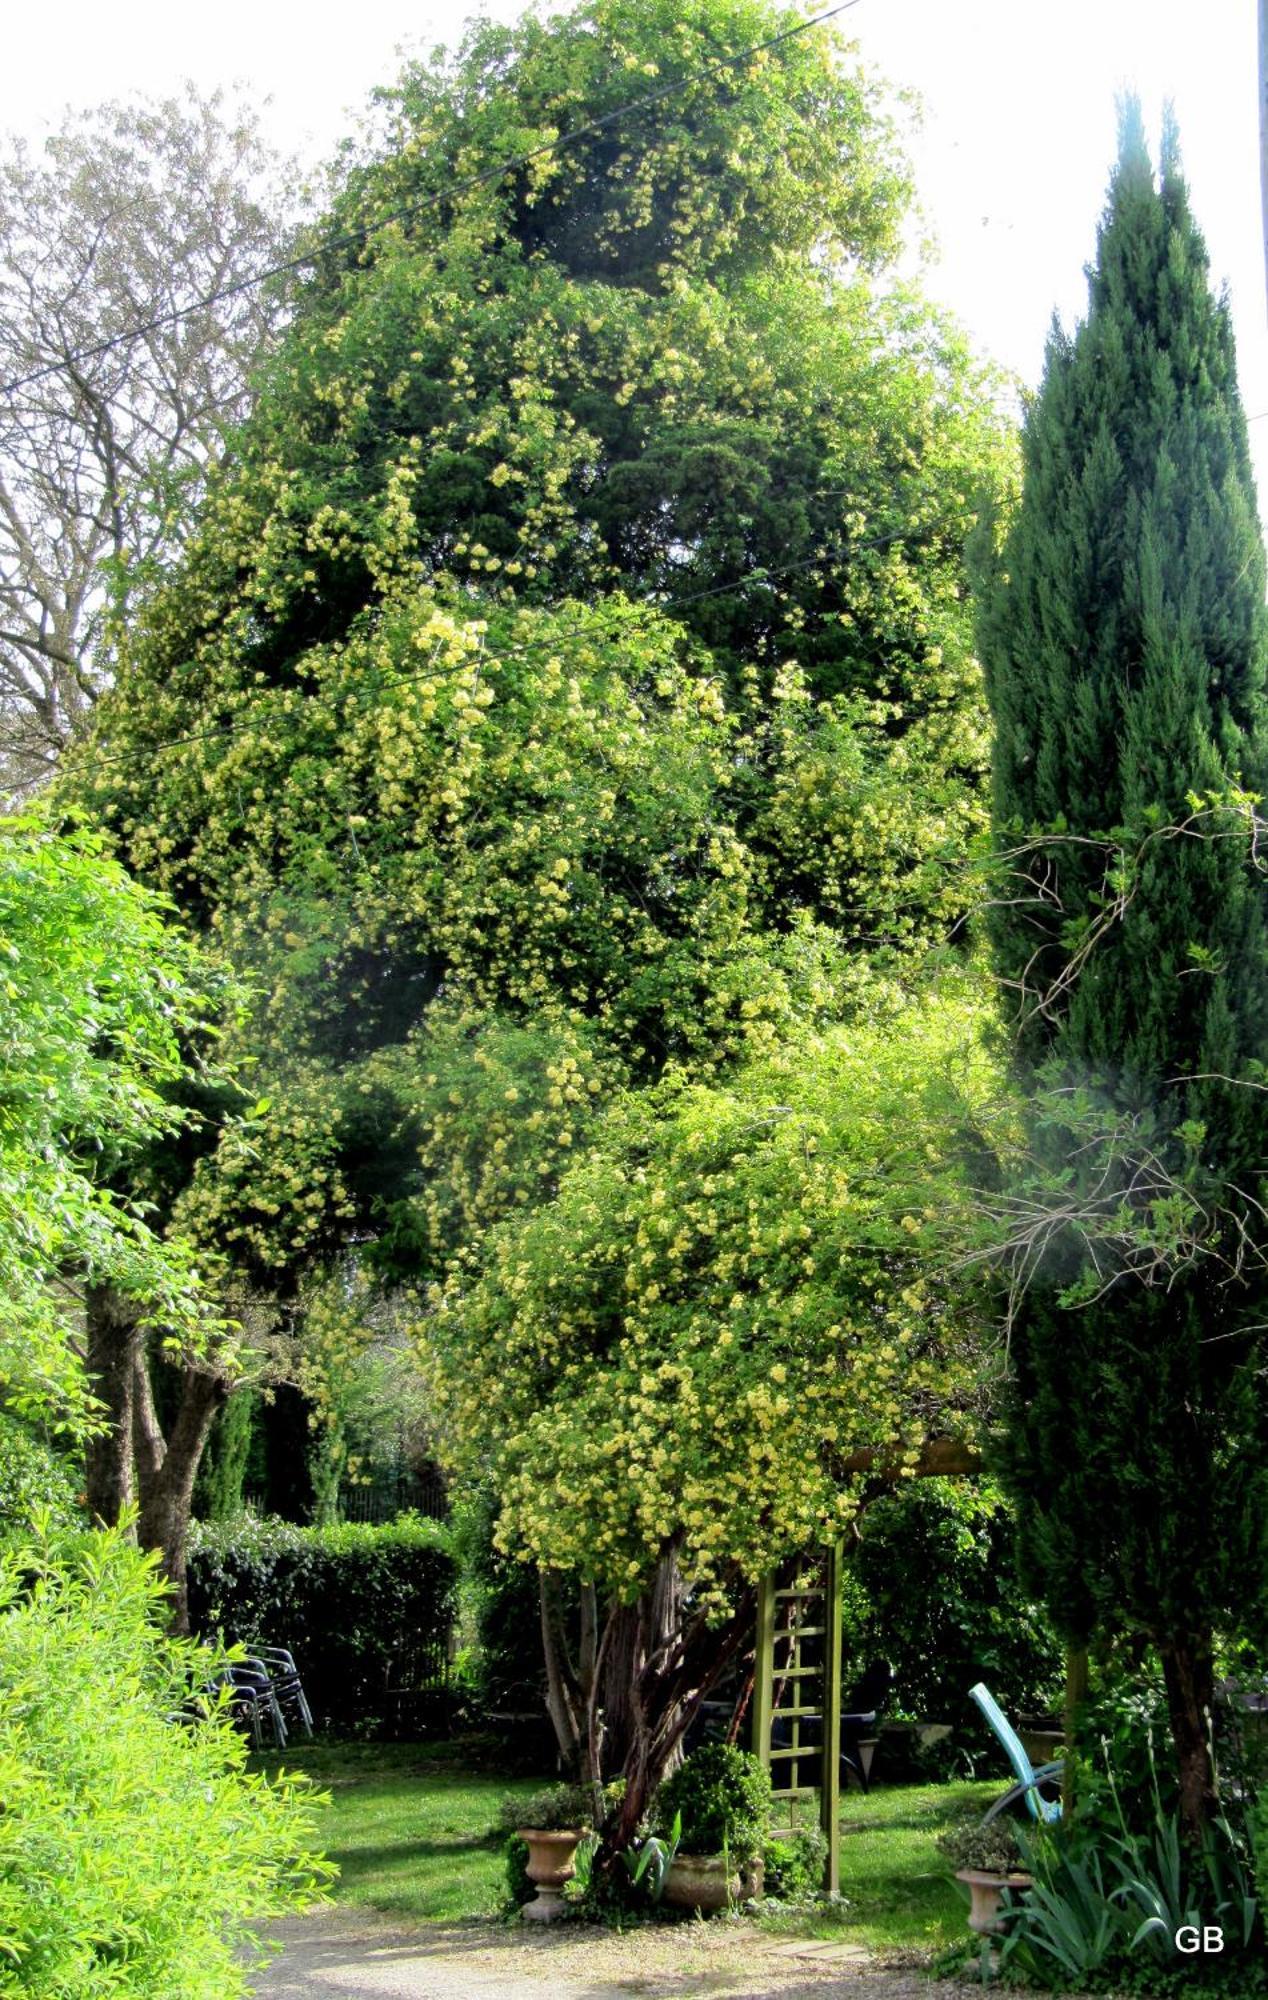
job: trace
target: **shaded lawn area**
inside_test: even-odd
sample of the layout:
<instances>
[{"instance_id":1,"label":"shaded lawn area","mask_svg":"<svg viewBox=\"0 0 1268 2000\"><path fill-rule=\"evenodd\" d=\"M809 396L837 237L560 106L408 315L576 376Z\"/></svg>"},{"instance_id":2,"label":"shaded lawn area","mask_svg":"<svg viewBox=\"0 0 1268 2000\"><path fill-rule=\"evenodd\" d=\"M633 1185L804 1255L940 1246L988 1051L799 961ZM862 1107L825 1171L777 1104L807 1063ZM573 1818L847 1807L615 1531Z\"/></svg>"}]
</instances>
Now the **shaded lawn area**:
<instances>
[{"instance_id":1,"label":"shaded lawn area","mask_svg":"<svg viewBox=\"0 0 1268 2000\"><path fill-rule=\"evenodd\" d=\"M505 1899L504 1834L495 1830L500 1802L509 1795L528 1797L544 1780L470 1772L456 1762L461 1747L451 1744L295 1744L284 1761L309 1773L332 1797L320 1835L341 1873L333 1894L344 1907L368 1907L412 1920L436 1922L495 1916ZM867 1798L852 1790L842 1801L841 1891L847 1902L843 1909L801 1910L767 1920L772 1929L792 1934L847 1938L882 1952L939 1950L966 1936L966 1899L933 1846L937 1833L967 1809L985 1810L1000 1785L989 1783L878 1787Z\"/></svg>"},{"instance_id":2,"label":"shaded lawn area","mask_svg":"<svg viewBox=\"0 0 1268 2000\"><path fill-rule=\"evenodd\" d=\"M452 1744L293 1744L284 1759L262 1758L263 1766L304 1770L331 1795L330 1808L321 1815L319 1838L341 1872L332 1892L342 1907L367 1907L417 1921L439 1922L495 1915L506 1896L504 1847L507 1835L496 1829L500 1802L509 1795L529 1796L547 1780L474 1774L459 1767Z\"/></svg>"}]
</instances>

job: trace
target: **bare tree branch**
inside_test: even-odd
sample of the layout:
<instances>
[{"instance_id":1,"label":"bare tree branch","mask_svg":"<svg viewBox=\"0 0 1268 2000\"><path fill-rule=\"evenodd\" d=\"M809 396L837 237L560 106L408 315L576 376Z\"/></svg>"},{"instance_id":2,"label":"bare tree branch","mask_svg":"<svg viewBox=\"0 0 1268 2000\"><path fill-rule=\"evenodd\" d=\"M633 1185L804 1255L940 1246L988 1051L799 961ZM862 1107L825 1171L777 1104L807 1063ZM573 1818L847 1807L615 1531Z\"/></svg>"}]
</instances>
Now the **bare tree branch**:
<instances>
[{"instance_id":1,"label":"bare tree branch","mask_svg":"<svg viewBox=\"0 0 1268 2000\"><path fill-rule=\"evenodd\" d=\"M11 379L52 364L57 371L13 394L0 409L0 795L19 797L45 782L112 674L107 613L112 589L120 613L138 580L170 558L180 541L173 518L195 500L204 469L249 406L251 374L282 324L286 305L278 287L253 288L175 322L128 339L130 328L227 287L278 259L297 220L293 176L263 143L255 114L244 103L187 89L178 101L106 105L69 121L36 155L16 140L0 147L0 373ZM120 345L77 363L72 355L113 336Z\"/></svg>"}]
</instances>

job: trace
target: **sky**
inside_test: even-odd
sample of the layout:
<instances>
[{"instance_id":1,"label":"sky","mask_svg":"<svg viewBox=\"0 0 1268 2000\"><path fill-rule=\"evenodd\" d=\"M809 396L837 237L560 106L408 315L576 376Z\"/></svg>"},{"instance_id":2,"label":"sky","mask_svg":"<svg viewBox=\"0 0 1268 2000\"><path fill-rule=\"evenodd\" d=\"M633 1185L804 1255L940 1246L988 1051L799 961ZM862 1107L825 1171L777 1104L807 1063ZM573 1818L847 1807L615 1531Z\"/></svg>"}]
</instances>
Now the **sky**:
<instances>
[{"instance_id":1,"label":"sky","mask_svg":"<svg viewBox=\"0 0 1268 2000\"><path fill-rule=\"evenodd\" d=\"M841 21L875 69L923 98L923 127L910 140L925 223L941 253L925 279L930 292L956 311L979 348L1029 384L1038 382L1052 312L1070 324L1086 305L1086 276L1114 151L1116 97L1127 87L1138 91L1155 137L1165 98L1174 101L1195 214L1206 235L1214 279L1231 290L1243 396L1251 426L1262 512L1268 515L1268 325L1260 202L1256 0L1087 0L1064 0L1060 8L1020 0L859 0ZM24 8L7 23L0 81L0 127L35 142L59 123L64 109L138 91L161 95L189 76L203 88L239 82L266 105L263 123L276 144L314 164L332 152L375 84L392 79L399 52L455 40L474 5L458 0L364 0L326 29L313 9L263 0L218 0L213 8L184 10L163 0L60 0L56 7ZM520 12L520 0L489 0L484 11L507 21Z\"/></svg>"}]
</instances>

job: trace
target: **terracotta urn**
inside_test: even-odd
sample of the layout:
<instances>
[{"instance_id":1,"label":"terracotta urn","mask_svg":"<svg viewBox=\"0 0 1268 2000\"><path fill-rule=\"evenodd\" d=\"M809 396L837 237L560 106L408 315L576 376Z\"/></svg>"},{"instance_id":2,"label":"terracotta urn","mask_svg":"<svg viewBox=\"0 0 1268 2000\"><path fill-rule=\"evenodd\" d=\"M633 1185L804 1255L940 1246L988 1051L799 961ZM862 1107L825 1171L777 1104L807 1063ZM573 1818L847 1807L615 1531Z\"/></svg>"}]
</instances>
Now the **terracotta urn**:
<instances>
[{"instance_id":1,"label":"terracotta urn","mask_svg":"<svg viewBox=\"0 0 1268 2000\"><path fill-rule=\"evenodd\" d=\"M760 1856L742 1870L732 1862L729 1875L724 1855L700 1856L680 1853L672 1861L667 1874L662 1899L667 1904L708 1914L724 1910L734 1901L756 1897L762 1893L763 1863Z\"/></svg>"},{"instance_id":2,"label":"terracotta urn","mask_svg":"<svg viewBox=\"0 0 1268 2000\"><path fill-rule=\"evenodd\" d=\"M517 1829L517 1836L527 1844L529 1851L526 1873L537 1889L536 1898L522 1907L521 1914L525 1921L548 1922L557 1920L566 1914L566 1903L562 1892L565 1884L575 1873L577 1849L585 1835L581 1829L544 1830L540 1829Z\"/></svg>"},{"instance_id":3,"label":"terracotta urn","mask_svg":"<svg viewBox=\"0 0 1268 2000\"><path fill-rule=\"evenodd\" d=\"M956 1878L969 1887L971 1901L968 1919L969 1927L982 1936L994 1934L1002 1928L999 1914L1003 1893L1006 1888L1022 1889L1031 1886L1032 1877L1022 1871L1009 1874L966 1868L956 1871Z\"/></svg>"}]
</instances>

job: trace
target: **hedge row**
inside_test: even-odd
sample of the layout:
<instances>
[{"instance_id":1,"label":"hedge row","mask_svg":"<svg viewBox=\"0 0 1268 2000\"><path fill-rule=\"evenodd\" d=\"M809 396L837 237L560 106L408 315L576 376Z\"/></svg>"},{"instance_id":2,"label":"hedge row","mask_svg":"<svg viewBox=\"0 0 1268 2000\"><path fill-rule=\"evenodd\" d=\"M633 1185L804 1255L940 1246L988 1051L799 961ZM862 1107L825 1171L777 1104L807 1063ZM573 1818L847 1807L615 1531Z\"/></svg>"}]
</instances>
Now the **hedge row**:
<instances>
[{"instance_id":1,"label":"hedge row","mask_svg":"<svg viewBox=\"0 0 1268 2000\"><path fill-rule=\"evenodd\" d=\"M413 1516L382 1525L352 1523L314 1529L248 1517L244 1522L195 1524L191 1532L188 1570L191 1625L196 1634L256 1645L287 1646L295 1656L318 1727L342 1734L414 1736L444 1730L448 1719L448 1666L456 1589L456 1570L447 1525Z\"/></svg>"}]
</instances>

